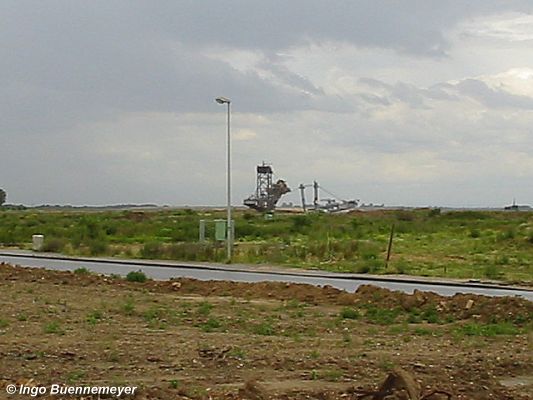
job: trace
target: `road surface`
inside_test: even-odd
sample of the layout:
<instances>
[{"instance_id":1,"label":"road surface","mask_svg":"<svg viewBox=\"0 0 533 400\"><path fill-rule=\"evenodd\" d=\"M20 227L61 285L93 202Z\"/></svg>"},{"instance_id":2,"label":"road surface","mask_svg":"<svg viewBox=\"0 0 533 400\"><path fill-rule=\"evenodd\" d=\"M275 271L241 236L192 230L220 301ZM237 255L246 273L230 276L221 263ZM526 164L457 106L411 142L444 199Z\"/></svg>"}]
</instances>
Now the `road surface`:
<instances>
[{"instance_id":1,"label":"road surface","mask_svg":"<svg viewBox=\"0 0 533 400\"><path fill-rule=\"evenodd\" d=\"M59 256L51 256L37 253L2 251L0 255L0 262L30 267L39 267L55 270L73 270L84 267L91 271L104 274L118 274L123 276L132 271L142 270L149 277L158 280L167 280L171 278L184 277L202 280L223 280L243 282L276 281L296 283L303 283L319 286L328 285L351 292L355 291L361 284L370 284L389 289L411 293L416 289L426 291L432 291L442 295L449 296L460 293L480 294L490 296L520 296L533 301L533 290L511 287L499 287L495 285L468 282L464 283L458 282L432 281L410 277L393 278L385 276L362 277L352 274L330 273L323 271L297 271L293 270L279 271L260 270L255 267L231 266L220 264L204 264L184 263L142 260L123 260L104 258L71 258Z\"/></svg>"}]
</instances>

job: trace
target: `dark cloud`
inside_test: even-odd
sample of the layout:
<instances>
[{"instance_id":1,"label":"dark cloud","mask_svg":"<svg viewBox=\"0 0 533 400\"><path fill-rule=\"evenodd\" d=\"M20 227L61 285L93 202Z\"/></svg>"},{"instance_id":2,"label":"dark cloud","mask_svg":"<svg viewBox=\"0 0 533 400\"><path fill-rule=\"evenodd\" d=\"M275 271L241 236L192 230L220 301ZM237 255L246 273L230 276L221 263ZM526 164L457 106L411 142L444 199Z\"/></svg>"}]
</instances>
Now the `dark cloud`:
<instances>
[{"instance_id":1,"label":"dark cloud","mask_svg":"<svg viewBox=\"0 0 533 400\"><path fill-rule=\"evenodd\" d=\"M194 0L177 2L158 2L159 8L146 2L142 12L158 23L157 27L162 34L182 37L183 41L205 45L217 44L233 47L276 50L311 42L335 41L351 43L359 46L388 48L402 52L428 56L443 56L449 46L442 32L458 21L471 16L503 10L532 10L533 6L526 0L501 1L497 0L449 1L445 2L433 0L379 1L370 0L350 1L298 0L294 1L274 0L269 1L245 0L220 2L215 0L198 2Z\"/></svg>"}]
</instances>

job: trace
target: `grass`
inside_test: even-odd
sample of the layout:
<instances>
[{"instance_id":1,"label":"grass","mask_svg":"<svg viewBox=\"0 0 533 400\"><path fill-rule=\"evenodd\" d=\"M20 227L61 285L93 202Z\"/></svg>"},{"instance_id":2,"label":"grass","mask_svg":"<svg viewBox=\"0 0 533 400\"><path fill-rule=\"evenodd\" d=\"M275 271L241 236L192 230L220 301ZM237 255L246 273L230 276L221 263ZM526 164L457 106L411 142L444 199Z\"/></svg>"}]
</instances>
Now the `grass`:
<instances>
[{"instance_id":1,"label":"grass","mask_svg":"<svg viewBox=\"0 0 533 400\"><path fill-rule=\"evenodd\" d=\"M266 220L260 214L240 211L235 212L236 240L233 261L239 263L266 263L345 272L371 273L384 274L388 273L461 278L533 281L533 212L516 212L461 211L443 212L435 210L361 212L350 215L309 214L305 215L276 214L274 218ZM213 227L208 222L207 237L212 240L198 244L199 219L211 220L225 217L221 212L188 210L132 211L106 211L92 212L36 209L16 210L1 209L0 214L0 245L31 249L31 235L37 232L44 234L46 250L72 255L103 255L124 257L223 262L225 258L224 244L213 241L214 234ZM396 228L392 257L386 269L384 264L390 227L394 223Z\"/></svg>"},{"instance_id":2,"label":"grass","mask_svg":"<svg viewBox=\"0 0 533 400\"><path fill-rule=\"evenodd\" d=\"M524 330L508 322L502 322L500 323L485 324L475 323L469 323L462 325L458 326L455 330L455 334L459 336L486 336L488 337L502 335L517 335L522 333Z\"/></svg>"}]
</instances>

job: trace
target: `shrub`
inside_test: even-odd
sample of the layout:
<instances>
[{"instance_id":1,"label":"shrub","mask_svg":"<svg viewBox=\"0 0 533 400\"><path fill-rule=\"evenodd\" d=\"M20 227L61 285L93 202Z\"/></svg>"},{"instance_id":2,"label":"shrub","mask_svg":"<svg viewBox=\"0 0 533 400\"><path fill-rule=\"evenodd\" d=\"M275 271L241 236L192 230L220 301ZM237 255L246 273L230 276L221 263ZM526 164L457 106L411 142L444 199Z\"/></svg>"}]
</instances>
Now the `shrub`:
<instances>
[{"instance_id":1,"label":"shrub","mask_svg":"<svg viewBox=\"0 0 533 400\"><path fill-rule=\"evenodd\" d=\"M72 272L77 275L89 275L90 273L90 271L85 267L81 267L76 269Z\"/></svg>"},{"instance_id":2,"label":"shrub","mask_svg":"<svg viewBox=\"0 0 533 400\"><path fill-rule=\"evenodd\" d=\"M57 238L52 238L50 239L46 239L41 250L44 252L48 252L59 253L63 250L66 244L66 240L65 239Z\"/></svg>"},{"instance_id":3,"label":"shrub","mask_svg":"<svg viewBox=\"0 0 533 400\"><path fill-rule=\"evenodd\" d=\"M415 220L416 216L415 216L414 212L410 211L398 211L395 213L396 215L397 220L402 221L406 221L406 222Z\"/></svg>"},{"instance_id":4,"label":"shrub","mask_svg":"<svg viewBox=\"0 0 533 400\"><path fill-rule=\"evenodd\" d=\"M481 233L479 229L471 229L470 232L470 237L473 238L479 238L481 235Z\"/></svg>"},{"instance_id":5,"label":"shrub","mask_svg":"<svg viewBox=\"0 0 533 400\"><path fill-rule=\"evenodd\" d=\"M146 281L148 279L144 272L143 272L140 270L136 271L132 271L127 274L126 279L127 281L134 282L138 282L142 283Z\"/></svg>"},{"instance_id":6,"label":"shrub","mask_svg":"<svg viewBox=\"0 0 533 400\"><path fill-rule=\"evenodd\" d=\"M89 242L89 248L90 254L94 256L106 254L108 250L108 244L106 240L104 239L91 239Z\"/></svg>"},{"instance_id":7,"label":"shrub","mask_svg":"<svg viewBox=\"0 0 533 400\"><path fill-rule=\"evenodd\" d=\"M439 208L434 208L429 211L428 215L431 219L431 217L436 217L441 215L441 209Z\"/></svg>"},{"instance_id":8,"label":"shrub","mask_svg":"<svg viewBox=\"0 0 533 400\"><path fill-rule=\"evenodd\" d=\"M369 273L371 269L369 265L363 264L361 264L356 267L356 272L359 273L364 274Z\"/></svg>"},{"instance_id":9,"label":"shrub","mask_svg":"<svg viewBox=\"0 0 533 400\"><path fill-rule=\"evenodd\" d=\"M360 313L356 310L351 308L345 308L341 311L340 316L341 318L346 319L352 319L354 320L359 318L360 317Z\"/></svg>"},{"instance_id":10,"label":"shrub","mask_svg":"<svg viewBox=\"0 0 533 400\"><path fill-rule=\"evenodd\" d=\"M309 216L305 215L297 215L292 217L291 218L292 222L292 226L291 231L294 232L301 232L305 229L303 228L309 227L312 223L312 222Z\"/></svg>"},{"instance_id":11,"label":"shrub","mask_svg":"<svg viewBox=\"0 0 533 400\"><path fill-rule=\"evenodd\" d=\"M160 258L162 253L163 253L163 246L158 242L148 242L147 244L146 242L140 252L141 257L144 258L150 259L155 258Z\"/></svg>"},{"instance_id":12,"label":"shrub","mask_svg":"<svg viewBox=\"0 0 533 400\"><path fill-rule=\"evenodd\" d=\"M409 262L402 258L401 259L394 263L394 265L398 274L406 274L409 272L410 268Z\"/></svg>"},{"instance_id":13,"label":"shrub","mask_svg":"<svg viewBox=\"0 0 533 400\"><path fill-rule=\"evenodd\" d=\"M484 272L485 277L489 278L490 279L497 279L500 277L501 273L496 265L492 264L489 264L485 267Z\"/></svg>"}]
</instances>

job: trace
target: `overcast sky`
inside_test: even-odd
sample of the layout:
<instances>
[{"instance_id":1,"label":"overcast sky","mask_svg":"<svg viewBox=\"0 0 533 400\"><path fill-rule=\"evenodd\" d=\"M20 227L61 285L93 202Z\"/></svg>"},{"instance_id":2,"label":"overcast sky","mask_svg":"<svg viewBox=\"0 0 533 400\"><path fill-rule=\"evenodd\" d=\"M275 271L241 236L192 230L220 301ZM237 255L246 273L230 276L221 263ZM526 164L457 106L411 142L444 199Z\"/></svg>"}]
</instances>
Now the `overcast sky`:
<instances>
[{"instance_id":1,"label":"overcast sky","mask_svg":"<svg viewBox=\"0 0 533 400\"><path fill-rule=\"evenodd\" d=\"M294 191L283 199L298 203L298 184L316 181L340 197L390 205L439 206L501 206L513 202L533 204L533 4L532 0L412 1L216 0L164 1L1 1L0 5L0 186L8 192L8 203L39 204L91 204L150 203L175 205L222 205L225 201L225 108L213 101L218 95L232 99L233 189L234 205L255 190L255 165L263 161L272 162L277 178L285 178Z\"/></svg>"}]
</instances>

